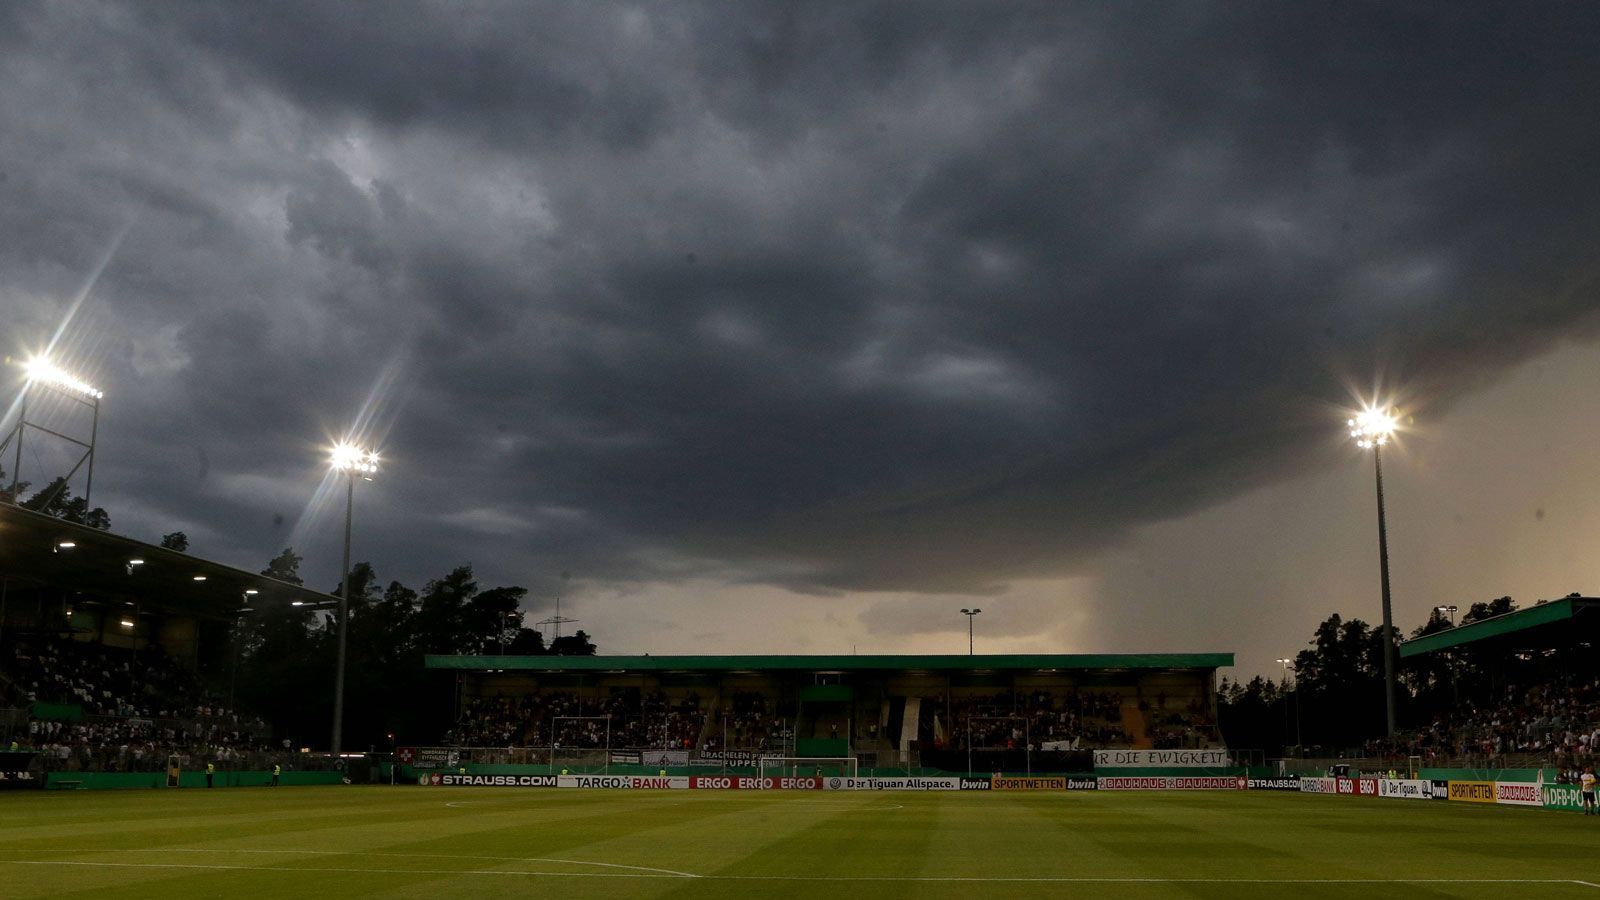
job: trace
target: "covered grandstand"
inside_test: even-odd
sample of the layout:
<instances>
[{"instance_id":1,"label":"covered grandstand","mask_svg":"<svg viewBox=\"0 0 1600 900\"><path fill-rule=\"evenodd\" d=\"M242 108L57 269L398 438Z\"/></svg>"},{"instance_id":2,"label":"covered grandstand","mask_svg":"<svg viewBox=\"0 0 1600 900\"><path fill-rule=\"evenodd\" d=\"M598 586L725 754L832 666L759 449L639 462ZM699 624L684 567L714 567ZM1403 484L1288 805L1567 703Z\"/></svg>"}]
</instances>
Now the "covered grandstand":
<instances>
[{"instance_id":1,"label":"covered grandstand","mask_svg":"<svg viewBox=\"0 0 1600 900\"><path fill-rule=\"evenodd\" d=\"M266 762L252 756L273 738L270 724L235 710L231 695L232 628L254 612L292 606L320 610L338 602L329 594L0 502L0 738L17 742L39 758L29 766L55 774L160 772L168 769L169 755L183 750L185 768L213 761L229 771Z\"/></svg>"},{"instance_id":2,"label":"covered grandstand","mask_svg":"<svg viewBox=\"0 0 1600 900\"><path fill-rule=\"evenodd\" d=\"M626 761L649 758L676 765L777 756L858 760L863 767L967 770L1083 770L1088 752L1097 749L1202 749L1222 746L1216 727L1216 669L1234 664L1229 653L1150 654L633 656L428 656L426 666L457 675L456 726L445 742L451 746L504 750L505 761Z\"/></svg>"}]
</instances>

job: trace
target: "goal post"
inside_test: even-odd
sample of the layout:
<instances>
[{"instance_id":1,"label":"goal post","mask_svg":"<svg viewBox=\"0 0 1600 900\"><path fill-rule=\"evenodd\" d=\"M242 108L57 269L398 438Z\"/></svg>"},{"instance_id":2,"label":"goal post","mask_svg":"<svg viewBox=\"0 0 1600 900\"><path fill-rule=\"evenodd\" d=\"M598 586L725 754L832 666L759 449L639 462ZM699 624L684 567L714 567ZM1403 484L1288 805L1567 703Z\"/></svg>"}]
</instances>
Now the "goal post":
<instances>
[{"instance_id":1,"label":"goal post","mask_svg":"<svg viewBox=\"0 0 1600 900\"><path fill-rule=\"evenodd\" d=\"M800 777L823 776L858 777L858 760L855 756L836 757L762 756L758 761L758 774L762 777Z\"/></svg>"},{"instance_id":2,"label":"goal post","mask_svg":"<svg viewBox=\"0 0 1600 900\"><path fill-rule=\"evenodd\" d=\"M550 719L551 740L549 765L552 775L557 771L559 754L561 763L576 764L585 757L597 753L603 754L601 768L603 772L609 773L611 742L611 730L612 718L609 714L601 716L555 716ZM587 747L580 745L563 747L561 739L564 735L561 723L575 723L581 730L585 722L596 723L603 723L604 742L597 746Z\"/></svg>"}]
</instances>

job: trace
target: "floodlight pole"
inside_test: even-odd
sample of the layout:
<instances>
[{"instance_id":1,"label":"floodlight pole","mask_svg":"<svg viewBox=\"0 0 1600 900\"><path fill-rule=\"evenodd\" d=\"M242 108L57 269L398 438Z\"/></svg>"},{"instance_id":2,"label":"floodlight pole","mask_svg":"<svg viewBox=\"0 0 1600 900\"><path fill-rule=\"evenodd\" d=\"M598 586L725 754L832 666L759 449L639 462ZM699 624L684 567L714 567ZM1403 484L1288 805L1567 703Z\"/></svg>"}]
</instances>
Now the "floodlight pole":
<instances>
[{"instance_id":1,"label":"floodlight pole","mask_svg":"<svg viewBox=\"0 0 1600 900\"><path fill-rule=\"evenodd\" d=\"M27 411L28 388L25 386L20 402L18 425L14 434L15 446L15 454L13 470L13 478L10 491L11 501L20 506L21 502L18 494L20 483L20 474L22 455L23 432L25 427Z\"/></svg>"},{"instance_id":2,"label":"floodlight pole","mask_svg":"<svg viewBox=\"0 0 1600 900\"><path fill-rule=\"evenodd\" d=\"M966 615L969 621L969 656L973 656L973 621L975 616L981 612L981 609L977 608L968 609L964 608L960 610L962 614Z\"/></svg>"},{"instance_id":3,"label":"floodlight pole","mask_svg":"<svg viewBox=\"0 0 1600 900\"><path fill-rule=\"evenodd\" d=\"M332 738L331 742L333 757L338 758L342 748L342 736L348 614L349 581L353 509L353 493L356 474L354 470L346 472L347 480L347 511L344 536L342 576L338 612L338 638Z\"/></svg>"},{"instance_id":4,"label":"floodlight pole","mask_svg":"<svg viewBox=\"0 0 1600 900\"><path fill-rule=\"evenodd\" d=\"M1382 592L1383 644L1383 658L1386 699L1386 734L1391 739L1396 735L1396 685L1389 562L1381 455L1381 443L1375 442L1372 447L1375 466L1375 474Z\"/></svg>"}]
</instances>

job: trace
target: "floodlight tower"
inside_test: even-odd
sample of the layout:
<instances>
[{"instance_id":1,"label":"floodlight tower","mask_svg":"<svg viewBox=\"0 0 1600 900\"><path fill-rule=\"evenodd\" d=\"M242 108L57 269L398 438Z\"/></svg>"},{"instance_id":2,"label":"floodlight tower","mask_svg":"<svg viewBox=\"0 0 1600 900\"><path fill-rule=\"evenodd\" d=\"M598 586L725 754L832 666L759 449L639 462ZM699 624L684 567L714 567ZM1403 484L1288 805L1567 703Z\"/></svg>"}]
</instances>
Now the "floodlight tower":
<instances>
[{"instance_id":1,"label":"floodlight tower","mask_svg":"<svg viewBox=\"0 0 1600 900\"><path fill-rule=\"evenodd\" d=\"M959 611L968 617L969 625L969 656L973 656L973 621L975 616L981 612L981 608L963 608Z\"/></svg>"},{"instance_id":2,"label":"floodlight tower","mask_svg":"<svg viewBox=\"0 0 1600 900\"><path fill-rule=\"evenodd\" d=\"M1385 508L1381 462L1381 448L1386 445L1398 427L1397 417L1391 408L1374 406L1367 408L1347 421L1351 434L1359 448L1372 450L1375 468L1382 597L1383 641L1383 658L1386 699L1386 735L1392 739L1396 732L1396 682L1390 581Z\"/></svg>"},{"instance_id":3,"label":"floodlight tower","mask_svg":"<svg viewBox=\"0 0 1600 900\"><path fill-rule=\"evenodd\" d=\"M1277 658L1276 661L1282 665L1284 670L1283 684L1287 687L1289 680L1289 674L1292 669L1295 673L1294 686L1295 708L1295 731L1297 748L1301 746L1301 735L1298 695L1298 671L1293 658ZM1288 716L1288 698L1285 696L1285 732L1287 736Z\"/></svg>"},{"instance_id":4,"label":"floodlight tower","mask_svg":"<svg viewBox=\"0 0 1600 900\"><path fill-rule=\"evenodd\" d=\"M46 357L36 356L22 364L26 378L19 402L19 415L15 426L0 444L0 453L14 442L13 478L10 489L12 503L20 503L18 492L21 486L22 446L25 429L29 427L82 448L84 453L62 481L63 489L77 471L87 464L84 500L87 509L91 498L95 447L97 437L99 402L104 396L102 391L59 367ZM87 407L91 412L91 429L88 443L28 420L28 398L34 388L51 390ZM46 503L54 498L45 498Z\"/></svg>"},{"instance_id":5,"label":"floodlight tower","mask_svg":"<svg viewBox=\"0 0 1600 900\"><path fill-rule=\"evenodd\" d=\"M331 749L336 759L342 750L343 699L346 661L349 579L353 509L353 494L356 478L371 481L378 470L379 458L377 452L360 448L348 443L342 443L332 448L330 462L333 469L347 475L347 512L345 525L342 576L338 608L338 642Z\"/></svg>"}]
</instances>

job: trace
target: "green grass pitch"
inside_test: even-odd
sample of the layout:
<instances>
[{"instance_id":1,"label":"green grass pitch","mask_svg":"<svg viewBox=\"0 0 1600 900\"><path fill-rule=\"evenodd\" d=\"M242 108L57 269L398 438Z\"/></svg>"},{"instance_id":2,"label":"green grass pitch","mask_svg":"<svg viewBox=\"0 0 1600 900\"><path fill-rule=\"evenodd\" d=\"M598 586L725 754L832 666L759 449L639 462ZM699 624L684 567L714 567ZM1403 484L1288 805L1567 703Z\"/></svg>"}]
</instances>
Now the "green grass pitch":
<instances>
[{"instance_id":1,"label":"green grass pitch","mask_svg":"<svg viewBox=\"0 0 1600 900\"><path fill-rule=\"evenodd\" d=\"M951 793L607 791L385 787L243 789L0 794L0 898L363 897L467 898L548 896L562 898L752 897L873 898L1069 897L1157 898L1579 897L1600 900L1600 819L1531 809L1273 793Z\"/></svg>"}]
</instances>

